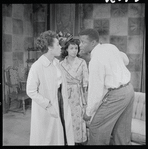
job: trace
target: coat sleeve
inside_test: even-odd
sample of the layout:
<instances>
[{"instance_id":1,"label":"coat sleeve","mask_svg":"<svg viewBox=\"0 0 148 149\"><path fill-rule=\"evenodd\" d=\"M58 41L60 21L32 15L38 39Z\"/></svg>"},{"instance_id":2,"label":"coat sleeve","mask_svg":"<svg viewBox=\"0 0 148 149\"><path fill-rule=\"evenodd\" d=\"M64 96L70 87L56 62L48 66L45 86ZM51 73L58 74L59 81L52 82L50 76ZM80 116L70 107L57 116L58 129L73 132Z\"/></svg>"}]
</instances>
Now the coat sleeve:
<instances>
[{"instance_id":1,"label":"coat sleeve","mask_svg":"<svg viewBox=\"0 0 148 149\"><path fill-rule=\"evenodd\" d=\"M39 87L40 83L40 80L37 69L32 64L32 67L31 67L28 75L26 89L27 95L39 105L43 108L46 109L46 107L47 107L49 103L49 99L46 98L38 92Z\"/></svg>"}]
</instances>

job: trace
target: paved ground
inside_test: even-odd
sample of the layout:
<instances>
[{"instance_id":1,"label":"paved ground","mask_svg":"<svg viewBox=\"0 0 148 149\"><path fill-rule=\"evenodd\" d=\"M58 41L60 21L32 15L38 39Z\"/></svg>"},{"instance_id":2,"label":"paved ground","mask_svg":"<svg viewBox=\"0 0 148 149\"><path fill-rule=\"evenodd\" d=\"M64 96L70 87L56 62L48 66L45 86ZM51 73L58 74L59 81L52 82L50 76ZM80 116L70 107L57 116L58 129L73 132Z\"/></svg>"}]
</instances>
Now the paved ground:
<instances>
[{"instance_id":1,"label":"paved ground","mask_svg":"<svg viewBox=\"0 0 148 149\"><path fill-rule=\"evenodd\" d=\"M3 115L3 146L29 146L30 129L30 125L31 111L29 107L28 107L26 111L26 115L22 114L24 113L13 112L9 111L8 113L4 114ZM133 143L133 145L138 145L134 143ZM86 143L82 144L85 145L85 144Z\"/></svg>"},{"instance_id":2,"label":"paved ground","mask_svg":"<svg viewBox=\"0 0 148 149\"><path fill-rule=\"evenodd\" d=\"M8 113L3 114L3 146L22 146L29 145L30 126L31 111L29 107L28 109L27 107L26 114L25 116L23 113L14 112L9 111Z\"/></svg>"}]
</instances>

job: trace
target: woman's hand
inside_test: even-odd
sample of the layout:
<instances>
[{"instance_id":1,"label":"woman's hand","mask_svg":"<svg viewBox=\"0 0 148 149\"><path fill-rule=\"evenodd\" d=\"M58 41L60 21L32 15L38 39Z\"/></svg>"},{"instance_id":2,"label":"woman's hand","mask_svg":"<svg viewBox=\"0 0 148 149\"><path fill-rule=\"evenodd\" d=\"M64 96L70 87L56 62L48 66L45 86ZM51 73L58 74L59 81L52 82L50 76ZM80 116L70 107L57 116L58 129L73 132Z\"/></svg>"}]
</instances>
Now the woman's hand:
<instances>
[{"instance_id":1,"label":"woman's hand","mask_svg":"<svg viewBox=\"0 0 148 149\"><path fill-rule=\"evenodd\" d=\"M51 105L51 106L47 108L47 111L52 117L57 118L58 118L58 115L53 105Z\"/></svg>"}]
</instances>

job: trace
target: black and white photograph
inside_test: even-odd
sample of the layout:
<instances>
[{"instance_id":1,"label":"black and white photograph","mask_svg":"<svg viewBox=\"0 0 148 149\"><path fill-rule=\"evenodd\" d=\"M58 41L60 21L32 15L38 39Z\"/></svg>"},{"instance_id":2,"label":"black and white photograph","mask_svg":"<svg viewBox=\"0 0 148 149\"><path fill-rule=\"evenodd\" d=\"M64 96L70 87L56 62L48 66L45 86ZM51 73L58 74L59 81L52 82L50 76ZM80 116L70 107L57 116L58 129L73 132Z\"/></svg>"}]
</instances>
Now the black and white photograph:
<instances>
[{"instance_id":1,"label":"black and white photograph","mask_svg":"<svg viewBox=\"0 0 148 149\"><path fill-rule=\"evenodd\" d=\"M146 69L145 65L146 33L146 4L136 0L131 3L126 1L104 0L104 3L28 3L2 4L2 81L0 84L2 87L2 99L0 103L2 110L2 146L96 146L129 145L131 146L146 145L146 107L145 103L146 89Z\"/></svg>"}]
</instances>

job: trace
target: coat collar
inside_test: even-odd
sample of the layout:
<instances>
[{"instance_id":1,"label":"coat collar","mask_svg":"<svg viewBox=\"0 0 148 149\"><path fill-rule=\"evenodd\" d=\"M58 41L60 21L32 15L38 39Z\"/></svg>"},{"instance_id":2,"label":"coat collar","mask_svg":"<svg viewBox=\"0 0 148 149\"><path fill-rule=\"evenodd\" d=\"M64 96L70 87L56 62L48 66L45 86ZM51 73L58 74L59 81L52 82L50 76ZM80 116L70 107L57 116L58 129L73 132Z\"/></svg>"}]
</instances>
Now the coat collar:
<instances>
[{"instance_id":1,"label":"coat collar","mask_svg":"<svg viewBox=\"0 0 148 149\"><path fill-rule=\"evenodd\" d=\"M42 55L39 59L39 60L42 64L43 66L48 67L52 62L48 60L48 58L46 56ZM60 61L57 59L55 57L53 61L55 61L55 63L58 63Z\"/></svg>"}]
</instances>

